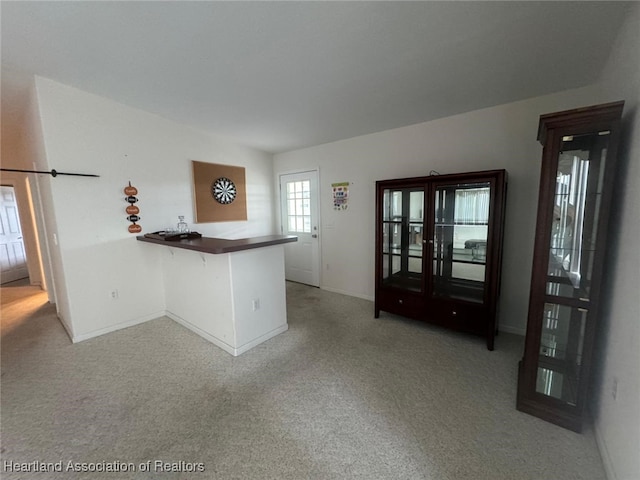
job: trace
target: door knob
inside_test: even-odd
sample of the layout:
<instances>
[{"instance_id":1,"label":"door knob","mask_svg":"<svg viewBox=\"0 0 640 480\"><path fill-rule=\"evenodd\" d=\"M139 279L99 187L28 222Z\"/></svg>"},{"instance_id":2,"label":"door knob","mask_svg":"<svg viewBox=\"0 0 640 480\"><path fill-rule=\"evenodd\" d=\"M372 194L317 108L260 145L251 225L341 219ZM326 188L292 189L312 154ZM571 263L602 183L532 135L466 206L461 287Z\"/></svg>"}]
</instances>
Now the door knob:
<instances>
[{"instance_id":1,"label":"door knob","mask_svg":"<svg viewBox=\"0 0 640 480\"><path fill-rule=\"evenodd\" d=\"M312 234L312 238L316 238L319 236L316 234Z\"/></svg>"}]
</instances>

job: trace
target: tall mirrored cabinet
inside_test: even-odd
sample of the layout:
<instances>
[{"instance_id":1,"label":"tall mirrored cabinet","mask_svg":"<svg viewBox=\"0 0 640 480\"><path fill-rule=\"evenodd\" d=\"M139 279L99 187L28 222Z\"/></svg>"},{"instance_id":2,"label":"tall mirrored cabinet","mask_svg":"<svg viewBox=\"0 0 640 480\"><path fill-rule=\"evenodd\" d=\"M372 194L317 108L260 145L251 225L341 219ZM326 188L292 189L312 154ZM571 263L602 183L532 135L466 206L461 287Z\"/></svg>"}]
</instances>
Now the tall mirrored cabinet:
<instances>
[{"instance_id":1,"label":"tall mirrored cabinet","mask_svg":"<svg viewBox=\"0 0 640 480\"><path fill-rule=\"evenodd\" d=\"M506 173L502 170L377 181L375 317L379 317L381 310L476 334L486 336L488 348L493 351L501 265L502 233L506 187Z\"/></svg>"},{"instance_id":2,"label":"tall mirrored cabinet","mask_svg":"<svg viewBox=\"0 0 640 480\"><path fill-rule=\"evenodd\" d=\"M538 139L543 144L543 154L535 244L525 350L519 366L517 405L518 409L577 432L581 431L586 407L593 347L599 315L600 288L603 275L610 207L613 193L619 125L624 103L619 102L540 116Z\"/></svg>"}]
</instances>

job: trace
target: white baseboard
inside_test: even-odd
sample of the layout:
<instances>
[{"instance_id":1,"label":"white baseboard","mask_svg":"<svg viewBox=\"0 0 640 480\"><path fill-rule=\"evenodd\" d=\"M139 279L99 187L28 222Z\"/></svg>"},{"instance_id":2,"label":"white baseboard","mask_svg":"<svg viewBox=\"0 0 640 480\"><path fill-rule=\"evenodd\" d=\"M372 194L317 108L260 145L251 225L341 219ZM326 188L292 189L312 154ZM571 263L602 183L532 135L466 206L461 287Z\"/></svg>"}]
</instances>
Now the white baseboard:
<instances>
[{"instance_id":1,"label":"white baseboard","mask_svg":"<svg viewBox=\"0 0 640 480\"><path fill-rule=\"evenodd\" d=\"M196 326L171 312L166 311L166 316L170 318L184 327L193 332L217 346L225 351L230 354L236 356L235 348L225 342L220 340L216 337L213 336Z\"/></svg>"},{"instance_id":2,"label":"white baseboard","mask_svg":"<svg viewBox=\"0 0 640 480\"><path fill-rule=\"evenodd\" d=\"M357 298L359 298L373 302L376 299L372 296L369 296L365 295L357 294L339 289L324 286L320 286L320 289L334 293L336 293Z\"/></svg>"},{"instance_id":3,"label":"white baseboard","mask_svg":"<svg viewBox=\"0 0 640 480\"><path fill-rule=\"evenodd\" d=\"M526 334L526 329L520 327L516 327L509 325L504 325L500 324L497 329L501 332L509 333L514 334L521 336L525 336Z\"/></svg>"},{"instance_id":4,"label":"white baseboard","mask_svg":"<svg viewBox=\"0 0 640 480\"><path fill-rule=\"evenodd\" d=\"M181 325L217 346L233 356L237 356L247 351L261 343L281 333L288 330L288 323L271 331L261 336L246 344L236 348L208 333L179 316L167 311L165 316L167 316Z\"/></svg>"},{"instance_id":5,"label":"white baseboard","mask_svg":"<svg viewBox=\"0 0 640 480\"><path fill-rule=\"evenodd\" d=\"M65 319L58 313L56 315L58 319L62 325L72 343L75 343L73 339L74 339L73 331L71 327Z\"/></svg>"},{"instance_id":6,"label":"white baseboard","mask_svg":"<svg viewBox=\"0 0 640 480\"><path fill-rule=\"evenodd\" d=\"M72 342L77 343L99 336L136 325L161 317L165 315L165 311L160 311L125 322L83 334L71 336Z\"/></svg>"},{"instance_id":7,"label":"white baseboard","mask_svg":"<svg viewBox=\"0 0 640 480\"><path fill-rule=\"evenodd\" d=\"M617 480L617 476L613 467L613 463L609 454L608 449L599 429L594 420L593 425L595 437L598 449L600 453L606 476L606 480Z\"/></svg>"},{"instance_id":8,"label":"white baseboard","mask_svg":"<svg viewBox=\"0 0 640 480\"><path fill-rule=\"evenodd\" d=\"M288 330L288 324L285 324L257 338L252 341L245 344L236 349L236 356L241 354L262 343Z\"/></svg>"},{"instance_id":9,"label":"white baseboard","mask_svg":"<svg viewBox=\"0 0 640 480\"><path fill-rule=\"evenodd\" d=\"M288 323L283 325L237 348L234 347L215 337L180 317L168 311L161 311L112 326L87 333L79 335L74 335L71 326L58 314L58 318L73 343L77 343L112 332L147 322L164 316L168 317L232 355L237 356L247 351L265 341L288 330Z\"/></svg>"}]
</instances>

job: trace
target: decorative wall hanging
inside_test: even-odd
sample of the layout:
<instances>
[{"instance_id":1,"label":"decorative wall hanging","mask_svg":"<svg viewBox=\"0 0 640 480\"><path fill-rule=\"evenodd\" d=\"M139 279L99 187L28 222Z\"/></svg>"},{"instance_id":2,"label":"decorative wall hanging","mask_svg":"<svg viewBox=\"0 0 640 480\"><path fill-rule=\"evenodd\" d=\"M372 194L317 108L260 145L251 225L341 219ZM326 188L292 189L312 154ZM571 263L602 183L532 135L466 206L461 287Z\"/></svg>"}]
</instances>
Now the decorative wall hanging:
<instances>
[{"instance_id":1,"label":"decorative wall hanging","mask_svg":"<svg viewBox=\"0 0 640 480\"><path fill-rule=\"evenodd\" d=\"M338 183L332 183L333 198L334 210L346 210L348 207L348 192L349 182L342 182Z\"/></svg>"},{"instance_id":2,"label":"decorative wall hanging","mask_svg":"<svg viewBox=\"0 0 640 480\"><path fill-rule=\"evenodd\" d=\"M195 223L234 221L247 220L246 188L245 179L245 168L234 166L192 161L195 211Z\"/></svg>"},{"instance_id":3,"label":"decorative wall hanging","mask_svg":"<svg viewBox=\"0 0 640 480\"><path fill-rule=\"evenodd\" d=\"M138 202L138 198L134 195L137 195L138 191L136 188L131 185L130 181L128 186L124 188L124 193L128 196L124 198L129 204L126 208L126 213L129 215L125 218L129 221L133 223L128 228L129 233L139 233L142 231L142 227L136 223L142 218L138 216L140 211L138 207L134 204Z\"/></svg>"}]
</instances>

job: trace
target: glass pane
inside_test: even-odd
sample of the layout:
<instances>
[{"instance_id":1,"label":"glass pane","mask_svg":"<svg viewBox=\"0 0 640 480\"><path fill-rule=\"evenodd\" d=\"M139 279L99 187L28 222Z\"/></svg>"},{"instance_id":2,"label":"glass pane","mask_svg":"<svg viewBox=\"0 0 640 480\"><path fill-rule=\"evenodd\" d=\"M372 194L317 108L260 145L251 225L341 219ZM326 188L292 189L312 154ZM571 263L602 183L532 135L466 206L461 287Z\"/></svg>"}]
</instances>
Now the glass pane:
<instances>
[{"instance_id":1,"label":"glass pane","mask_svg":"<svg viewBox=\"0 0 640 480\"><path fill-rule=\"evenodd\" d=\"M455 210L454 219L456 224L471 225L488 225L490 192L488 184L482 184L487 186L485 187L477 188L466 186L462 189L455 189Z\"/></svg>"},{"instance_id":2,"label":"glass pane","mask_svg":"<svg viewBox=\"0 0 640 480\"><path fill-rule=\"evenodd\" d=\"M409 257L408 262L408 271L412 273L421 274L422 274L422 258L420 257Z\"/></svg>"},{"instance_id":3,"label":"glass pane","mask_svg":"<svg viewBox=\"0 0 640 480\"><path fill-rule=\"evenodd\" d=\"M382 252L385 253L389 253L390 249L390 224L388 223L383 223L382 226Z\"/></svg>"},{"instance_id":4,"label":"glass pane","mask_svg":"<svg viewBox=\"0 0 640 480\"><path fill-rule=\"evenodd\" d=\"M594 258L595 254L595 250L582 250L581 255L581 261L584 268L585 275L580 277L581 281L576 283L577 276L568 274L563 265L558 265L557 260L552 249L549 256L548 279L546 289L546 294L567 298L571 298L589 300L589 283L584 280L591 279ZM566 266L570 266L567 260Z\"/></svg>"},{"instance_id":5,"label":"glass pane","mask_svg":"<svg viewBox=\"0 0 640 480\"><path fill-rule=\"evenodd\" d=\"M401 254L401 227L399 224L387 222L383 224L382 236L383 235L382 243L383 253L391 253L399 255Z\"/></svg>"},{"instance_id":6,"label":"glass pane","mask_svg":"<svg viewBox=\"0 0 640 480\"><path fill-rule=\"evenodd\" d=\"M402 191L385 189L383 193L383 220L388 221L402 221Z\"/></svg>"},{"instance_id":7,"label":"glass pane","mask_svg":"<svg viewBox=\"0 0 640 480\"><path fill-rule=\"evenodd\" d=\"M399 254L401 251L401 225L397 223L393 223L389 225L390 227L390 240L389 244L391 252Z\"/></svg>"},{"instance_id":8,"label":"glass pane","mask_svg":"<svg viewBox=\"0 0 640 480\"><path fill-rule=\"evenodd\" d=\"M602 135L596 132L584 135L564 137L558 162L552 224L548 274L553 277L561 277L573 286L574 290L570 291L566 288L559 289L559 293L569 293L570 297L588 297L590 288L595 250L597 239L595 234L599 217L607 148L609 137L608 132ZM547 285L547 291L552 290L557 287ZM562 283L552 278L552 283Z\"/></svg>"},{"instance_id":9,"label":"glass pane","mask_svg":"<svg viewBox=\"0 0 640 480\"><path fill-rule=\"evenodd\" d=\"M400 273L400 255L389 255L385 254L383 257L383 284L393 284L393 275Z\"/></svg>"},{"instance_id":10,"label":"glass pane","mask_svg":"<svg viewBox=\"0 0 640 480\"><path fill-rule=\"evenodd\" d=\"M403 189L387 189L383 191L383 217L382 234L383 252L392 255L386 257L386 262L392 263L385 265L386 275L383 280L385 284L415 291L422 291L422 281L423 263L422 254L424 246L423 238L424 230L423 218L424 208L424 189L415 187Z\"/></svg>"},{"instance_id":11,"label":"glass pane","mask_svg":"<svg viewBox=\"0 0 640 480\"><path fill-rule=\"evenodd\" d=\"M304 180L305 181L288 182L286 187L288 198L287 202L288 216L288 233L311 233L310 189L310 181Z\"/></svg>"},{"instance_id":12,"label":"glass pane","mask_svg":"<svg viewBox=\"0 0 640 480\"><path fill-rule=\"evenodd\" d=\"M564 401L570 405L576 405L577 387L575 380L556 370L538 367L536 385L536 391L541 394L553 397Z\"/></svg>"},{"instance_id":13,"label":"glass pane","mask_svg":"<svg viewBox=\"0 0 640 480\"><path fill-rule=\"evenodd\" d=\"M433 296L443 296L462 299L474 302L482 302L484 295L485 269L488 235L488 228L490 197L489 183L440 186L436 188L435 210L433 290Z\"/></svg>"},{"instance_id":14,"label":"glass pane","mask_svg":"<svg viewBox=\"0 0 640 480\"><path fill-rule=\"evenodd\" d=\"M577 387L580 377L587 310L557 304L545 303L540 341L539 364L536 386L538 392L567 402L572 405L576 405Z\"/></svg>"},{"instance_id":15,"label":"glass pane","mask_svg":"<svg viewBox=\"0 0 640 480\"><path fill-rule=\"evenodd\" d=\"M452 276L455 278L472 281L476 284L485 282L485 264L473 264L457 262L452 263ZM478 291L478 301L482 300L480 291Z\"/></svg>"},{"instance_id":16,"label":"glass pane","mask_svg":"<svg viewBox=\"0 0 640 480\"><path fill-rule=\"evenodd\" d=\"M409 254L408 271L415 273L422 273L422 263L423 241L423 228L422 224L409 224L409 241L408 250L409 248L408 256Z\"/></svg>"},{"instance_id":17,"label":"glass pane","mask_svg":"<svg viewBox=\"0 0 640 480\"><path fill-rule=\"evenodd\" d=\"M424 195L424 191L410 191L410 211L409 215L411 223L422 223L423 221Z\"/></svg>"},{"instance_id":18,"label":"glass pane","mask_svg":"<svg viewBox=\"0 0 640 480\"><path fill-rule=\"evenodd\" d=\"M569 298L581 298L579 290L574 288L573 284L560 277L556 279L550 278L546 285L546 294L554 296Z\"/></svg>"}]
</instances>

